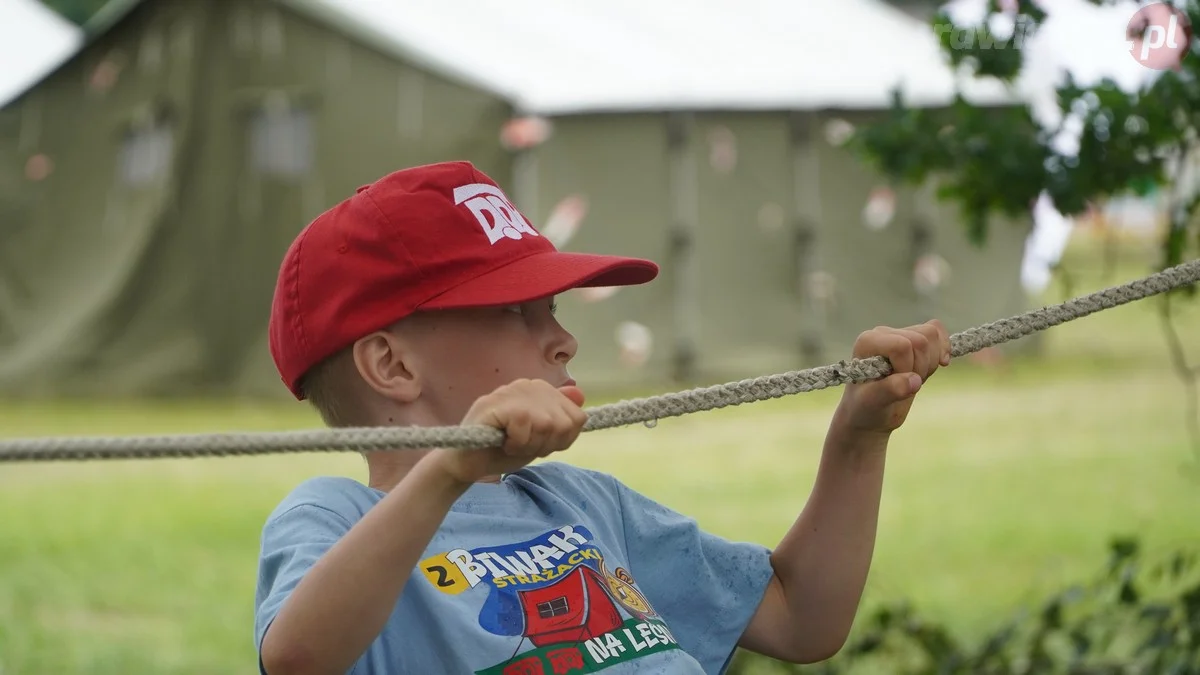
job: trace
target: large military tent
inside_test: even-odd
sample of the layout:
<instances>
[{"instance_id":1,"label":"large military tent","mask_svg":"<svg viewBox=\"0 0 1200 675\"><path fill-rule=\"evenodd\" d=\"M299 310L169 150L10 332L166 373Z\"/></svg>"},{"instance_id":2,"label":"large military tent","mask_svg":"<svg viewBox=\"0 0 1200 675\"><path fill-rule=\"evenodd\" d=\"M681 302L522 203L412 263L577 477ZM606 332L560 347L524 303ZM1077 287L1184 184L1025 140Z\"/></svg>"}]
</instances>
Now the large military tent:
<instances>
[{"instance_id":1,"label":"large military tent","mask_svg":"<svg viewBox=\"0 0 1200 675\"><path fill-rule=\"evenodd\" d=\"M690 380L748 376L842 357L855 333L878 323L901 324L941 315L956 329L1018 311L1025 305L1017 278L1027 223L997 228L986 251L971 250L950 207L934 204L927 192L892 190L835 142L839 129L871 121L896 84L918 105L942 105L952 98L954 80L941 66L932 34L906 15L869 0L814 5L772 0L707 5L633 2L563 3L546 0L463 0L407 4L376 0L114 0L89 28L88 44L53 73L0 110L0 392L60 395L282 393L266 351L265 322L277 265L287 244L306 222L358 186L397 167L447 159L470 159L505 185L532 220L566 247L649 256L663 264L663 278L648 287L563 298L563 320L585 340L572 374L581 379L616 386L661 384L673 374ZM539 125L511 125L528 116L550 121L549 139L521 145ZM1005 104L1004 92L984 87L969 92L981 104Z\"/></svg>"}]
</instances>

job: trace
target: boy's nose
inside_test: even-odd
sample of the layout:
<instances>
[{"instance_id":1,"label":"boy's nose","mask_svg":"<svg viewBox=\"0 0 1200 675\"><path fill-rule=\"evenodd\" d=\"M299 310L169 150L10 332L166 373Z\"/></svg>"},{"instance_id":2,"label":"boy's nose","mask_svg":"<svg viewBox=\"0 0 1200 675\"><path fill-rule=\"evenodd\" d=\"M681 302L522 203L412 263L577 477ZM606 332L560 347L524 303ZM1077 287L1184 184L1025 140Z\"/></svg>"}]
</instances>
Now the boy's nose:
<instances>
[{"instance_id":1,"label":"boy's nose","mask_svg":"<svg viewBox=\"0 0 1200 675\"><path fill-rule=\"evenodd\" d=\"M578 342L574 336L560 326L556 326L557 336L553 343L554 354L553 359L556 363L565 364L572 360L576 354L578 349Z\"/></svg>"}]
</instances>

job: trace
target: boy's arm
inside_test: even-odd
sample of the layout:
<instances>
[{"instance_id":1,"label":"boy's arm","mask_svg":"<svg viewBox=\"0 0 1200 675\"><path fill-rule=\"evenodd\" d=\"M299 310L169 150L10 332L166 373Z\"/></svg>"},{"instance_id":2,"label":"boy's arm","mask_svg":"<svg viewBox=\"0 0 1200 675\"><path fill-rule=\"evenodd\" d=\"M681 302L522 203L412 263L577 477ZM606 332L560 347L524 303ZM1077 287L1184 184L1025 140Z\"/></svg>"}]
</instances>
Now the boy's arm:
<instances>
[{"instance_id":1,"label":"boy's arm","mask_svg":"<svg viewBox=\"0 0 1200 675\"><path fill-rule=\"evenodd\" d=\"M414 568L456 499L475 481L486 476L513 471L535 459L569 447L579 435L586 420L582 393L572 386L557 390L546 382L522 380L479 399L464 420L464 424L486 424L506 431L506 442L503 448L467 451L437 450L423 457L395 488L308 569L271 623L263 639L260 658L267 675L346 673L380 634Z\"/></svg>"},{"instance_id":2,"label":"boy's arm","mask_svg":"<svg viewBox=\"0 0 1200 675\"><path fill-rule=\"evenodd\" d=\"M878 328L860 335L854 350L856 359L882 354L890 359L894 373L882 380L848 386L832 420L826 439L814 487L805 508L770 557L775 573L762 602L743 635L740 646L783 660L806 663L824 660L837 653L847 640L865 585L873 553L883 481L886 450L891 433L903 423L922 382L950 360L949 338L940 321L900 330Z\"/></svg>"},{"instance_id":3,"label":"boy's arm","mask_svg":"<svg viewBox=\"0 0 1200 675\"><path fill-rule=\"evenodd\" d=\"M303 673L345 673L357 661L382 630L419 558L455 501L470 486L455 479L427 457L417 462L408 475L310 568L288 598L266 632L261 648L261 662L268 675Z\"/></svg>"}]
</instances>

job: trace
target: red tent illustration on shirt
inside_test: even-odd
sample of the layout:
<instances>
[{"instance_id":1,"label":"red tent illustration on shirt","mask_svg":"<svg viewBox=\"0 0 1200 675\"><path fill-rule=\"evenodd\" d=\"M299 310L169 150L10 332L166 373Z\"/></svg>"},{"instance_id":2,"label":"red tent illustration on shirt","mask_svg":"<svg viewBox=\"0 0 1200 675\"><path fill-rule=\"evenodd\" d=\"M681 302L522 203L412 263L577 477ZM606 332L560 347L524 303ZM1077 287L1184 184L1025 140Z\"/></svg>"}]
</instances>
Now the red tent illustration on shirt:
<instances>
[{"instance_id":1,"label":"red tent illustration on shirt","mask_svg":"<svg viewBox=\"0 0 1200 675\"><path fill-rule=\"evenodd\" d=\"M576 569L553 584L518 593L525 620L524 636L539 647L565 642L580 642L621 627L622 621L616 606L610 597L603 580L596 571L585 565L580 565Z\"/></svg>"}]
</instances>

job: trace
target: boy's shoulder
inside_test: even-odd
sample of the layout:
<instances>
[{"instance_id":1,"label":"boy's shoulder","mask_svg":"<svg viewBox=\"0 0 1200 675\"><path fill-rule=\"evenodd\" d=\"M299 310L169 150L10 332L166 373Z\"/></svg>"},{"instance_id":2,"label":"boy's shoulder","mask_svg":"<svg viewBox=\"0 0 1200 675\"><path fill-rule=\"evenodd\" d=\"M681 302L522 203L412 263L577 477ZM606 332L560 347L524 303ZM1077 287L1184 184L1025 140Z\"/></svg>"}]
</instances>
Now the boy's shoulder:
<instances>
[{"instance_id":1,"label":"boy's shoulder","mask_svg":"<svg viewBox=\"0 0 1200 675\"><path fill-rule=\"evenodd\" d=\"M509 476L541 484L550 488L596 491L615 491L620 487L620 483L612 475L596 470L584 468L561 462L551 461L545 461L522 468Z\"/></svg>"},{"instance_id":2,"label":"boy's shoulder","mask_svg":"<svg viewBox=\"0 0 1200 675\"><path fill-rule=\"evenodd\" d=\"M605 472L554 461L544 461L526 467L508 476L506 480L512 489L538 504L558 504L569 510L582 510L595 517L622 518L631 495L631 490L615 477Z\"/></svg>"},{"instance_id":3,"label":"boy's shoulder","mask_svg":"<svg viewBox=\"0 0 1200 675\"><path fill-rule=\"evenodd\" d=\"M352 522L363 516L376 503L382 498L383 494L356 480L345 476L319 476L306 479L287 493L267 518L267 524L298 508L316 508L325 510Z\"/></svg>"}]
</instances>

